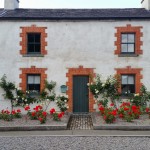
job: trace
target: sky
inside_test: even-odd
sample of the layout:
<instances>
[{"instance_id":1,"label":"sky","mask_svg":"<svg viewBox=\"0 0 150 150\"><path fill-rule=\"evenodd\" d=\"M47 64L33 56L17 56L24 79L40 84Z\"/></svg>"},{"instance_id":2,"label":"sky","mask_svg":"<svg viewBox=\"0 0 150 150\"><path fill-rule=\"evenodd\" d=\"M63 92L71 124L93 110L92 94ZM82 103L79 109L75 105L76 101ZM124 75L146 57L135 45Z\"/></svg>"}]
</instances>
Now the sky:
<instances>
[{"instance_id":1,"label":"sky","mask_svg":"<svg viewBox=\"0 0 150 150\"><path fill-rule=\"evenodd\" d=\"M19 7L22 8L140 8L141 6L141 1L143 0L19 0L20 2ZM4 6L4 0L0 0L0 8L3 8Z\"/></svg>"}]
</instances>

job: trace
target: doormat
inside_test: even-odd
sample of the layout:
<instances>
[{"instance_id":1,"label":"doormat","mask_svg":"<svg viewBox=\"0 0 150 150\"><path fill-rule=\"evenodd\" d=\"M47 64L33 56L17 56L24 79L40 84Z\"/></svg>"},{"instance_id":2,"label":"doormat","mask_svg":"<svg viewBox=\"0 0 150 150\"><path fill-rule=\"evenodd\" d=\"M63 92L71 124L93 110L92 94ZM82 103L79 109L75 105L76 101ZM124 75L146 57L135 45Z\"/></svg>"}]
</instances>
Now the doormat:
<instances>
[{"instance_id":1,"label":"doormat","mask_svg":"<svg viewBox=\"0 0 150 150\"><path fill-rule=\"evenodd\" d=\"M87 114L72 114L70 117L68 124L68 129L71 130L89 130L93 129L93 125L91 115Z\"/></svg>"}]
</instances>

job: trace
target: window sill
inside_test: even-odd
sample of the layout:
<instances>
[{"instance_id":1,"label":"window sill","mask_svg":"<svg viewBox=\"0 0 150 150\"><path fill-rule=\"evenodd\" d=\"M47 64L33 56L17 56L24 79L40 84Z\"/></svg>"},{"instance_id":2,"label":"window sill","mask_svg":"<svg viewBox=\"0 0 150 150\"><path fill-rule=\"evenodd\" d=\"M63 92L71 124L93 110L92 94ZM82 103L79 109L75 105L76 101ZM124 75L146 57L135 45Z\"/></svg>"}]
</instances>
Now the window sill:
<instances>
[{"instance_id":1,"label":"window sill","mask_svg":"<svg viewBox=\"0 0 150 150\"><path fill-rule=\"evenodd\" d=\"M138 57L138 54L120 54L117 56L122 57Z\"/></svg>"},{"instance_id":2,"label":"window sill","mask_svg":"<svg viewBox=\"0 0 150 150\"><path fill-rule=\"evenodd\" d=\"M129 95L122 95L121 94L120 99L132 99L133 95L131 94Z\"/></svg>"},{"instance_id":3,"label":"window sill","mask_svg":"<svg viewBox=\"0 0 150 150\"><path fill-rule=\"evenodd\" d=\"M44 55L40 54L27 54L23 55L23 57L44 57Z\"/></svg>"}]
</instances>

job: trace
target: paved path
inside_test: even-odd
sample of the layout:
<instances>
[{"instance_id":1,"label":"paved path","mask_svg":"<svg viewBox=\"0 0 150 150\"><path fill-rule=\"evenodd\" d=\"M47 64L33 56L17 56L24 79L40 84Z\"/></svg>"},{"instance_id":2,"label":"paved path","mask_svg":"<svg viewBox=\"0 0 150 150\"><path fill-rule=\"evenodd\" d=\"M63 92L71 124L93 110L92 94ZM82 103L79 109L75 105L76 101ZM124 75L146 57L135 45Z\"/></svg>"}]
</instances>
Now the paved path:
<instances>
[{"instance_id":1,"label":"paved path","mask_svg":"<svg viewBox=\"0 0 150 150\"><path fill-rule=\"evenodd\" d=\"M71 115L68 125L68 129L72 130L87 129L93 129L93 125L91 115L83 114L82 115L78 114L73 114L75 115Z\"/></svg>"},{"instance_id":2,"label":"paved path","mask_svg":"<svg viewBox=\"0 0 150 150\"><path fill-rule=\"evenodd\" d=\"M34 136L14 137L10 137L6 136L8 137L0 137L0 150L149 150L150 148L150 138L148 137L120 137L100 136L52 136Z\"/></svg>"}]
</instances>

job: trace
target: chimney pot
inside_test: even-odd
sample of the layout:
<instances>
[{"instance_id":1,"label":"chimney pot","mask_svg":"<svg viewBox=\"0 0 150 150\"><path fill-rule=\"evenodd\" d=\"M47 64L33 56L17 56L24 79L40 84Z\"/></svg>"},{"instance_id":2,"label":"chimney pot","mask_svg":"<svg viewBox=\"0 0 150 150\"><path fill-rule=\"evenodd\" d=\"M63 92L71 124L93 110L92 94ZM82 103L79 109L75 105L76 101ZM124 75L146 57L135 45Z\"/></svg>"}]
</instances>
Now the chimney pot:
<instances>
[{"instance_id":1,"label":"chimney pot","mask_svg":"<svg viewBox=\"0 0 150 150\"><path fill-rule=\"evenodd\" d=\"M143 0L141 1L142 7L143 8L144 8L148 10L150 10L150 0Z\"/></svg>"},{"instance_id":2,"label":"chimney pot","mask_svg":"<svg viewBox=\"0 0 150 150\"><path fill-rule=\"evenodd\" d=\"M19 8L19 0L5 0L4 3L4 9L7 10L13 10Z\"/></svg>"}]
</instances>

